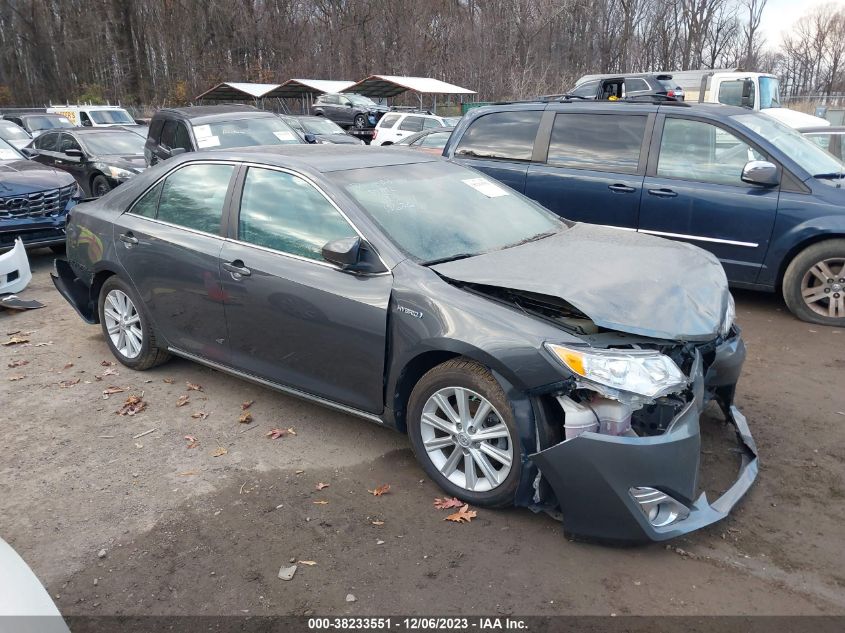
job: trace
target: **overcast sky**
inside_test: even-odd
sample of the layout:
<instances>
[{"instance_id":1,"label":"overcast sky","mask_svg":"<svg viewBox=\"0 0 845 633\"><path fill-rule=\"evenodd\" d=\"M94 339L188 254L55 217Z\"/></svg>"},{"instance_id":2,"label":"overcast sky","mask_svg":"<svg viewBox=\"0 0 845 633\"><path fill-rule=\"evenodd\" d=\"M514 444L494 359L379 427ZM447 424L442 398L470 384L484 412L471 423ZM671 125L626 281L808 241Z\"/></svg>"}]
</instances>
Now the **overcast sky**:
<instances>
[{"instance_id":1,"label":"overcast sky","mask_svg":"<svg viewBox=\"0 0 845 633\"><path fill-rule=\"evenodd\" d=\"M783 31L788 31L796 21L815 6L826 4L834 4L845 6L845 0L769 0L764 11L761 26L766 38L766 42L769 47L775 48L780 45Z\"/></svg>"}]
</instances>

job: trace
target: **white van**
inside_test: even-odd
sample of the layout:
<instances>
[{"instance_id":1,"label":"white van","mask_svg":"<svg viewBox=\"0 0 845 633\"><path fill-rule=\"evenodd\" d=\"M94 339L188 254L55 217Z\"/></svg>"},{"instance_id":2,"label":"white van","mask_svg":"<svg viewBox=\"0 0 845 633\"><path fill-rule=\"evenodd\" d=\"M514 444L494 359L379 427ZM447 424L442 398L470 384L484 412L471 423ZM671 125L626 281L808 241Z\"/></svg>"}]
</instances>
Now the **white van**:
<instances>
[{"instance_id":1,"label":"white van","mask_svg":"<svg viewBox=\"0 0 845 633\"><path fill-rule=\"evenodd\" d=\"M125 125L135 125L135 121L127 111L120 106L100 105L68 105L54 106L47 107L47 113L54 113L66 116L75 126L96 127L103 127Z\"/></svg>"}]
</instances>

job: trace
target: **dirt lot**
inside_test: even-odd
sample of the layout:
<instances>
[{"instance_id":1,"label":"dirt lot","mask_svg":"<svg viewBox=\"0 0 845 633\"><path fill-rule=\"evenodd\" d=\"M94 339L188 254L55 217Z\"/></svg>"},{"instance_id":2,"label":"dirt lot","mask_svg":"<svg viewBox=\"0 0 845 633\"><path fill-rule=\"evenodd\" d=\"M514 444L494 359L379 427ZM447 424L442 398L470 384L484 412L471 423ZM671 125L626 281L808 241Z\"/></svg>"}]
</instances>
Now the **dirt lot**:
<instances>
[{"instance_id":1,"label":"dirt lot","mask_svg":"<svg viewBox=\"0 0 845 633\"><path fill-rule=\"evenodd\" d=\"M760 479L740 507L724 522L671 544L622 549L567 541L558 522L527 510L481 511L471 524L448 523L431 502L441 492L422 475L401 435L178 359L146 373L101 364L112 359L98 327L85 326L49 282L50 252L31 252L35 278L22 296L42 300L47 307L27 313L0 313L0 341L17 331L31 342L0 348L0 401L3 405L0 533L31 565L66 615L123 614L706 614L845 614L845 461L845 332L795 321L775 296L737 292L739 323L743 326L750 354L737 396L762 454ZM722 430L714 424L706 462L733 472L736 458L716 441ZM142 394L148 409L130 418L114 414L128 394ZM278 569L293 560L302 562L290 583L277 578ZM241 402L252 400L252 424L240 424ZM273 440L265 436L270 429L292 427L297 434ZM391 492L377 498L367 491L388 482ZM112 385L129 390L104 399L103 390ZM197 438L198 446L189 449L186 434ZM190 398L186 406L175 406L183 394Z\"/></svg>"}]
</instances>

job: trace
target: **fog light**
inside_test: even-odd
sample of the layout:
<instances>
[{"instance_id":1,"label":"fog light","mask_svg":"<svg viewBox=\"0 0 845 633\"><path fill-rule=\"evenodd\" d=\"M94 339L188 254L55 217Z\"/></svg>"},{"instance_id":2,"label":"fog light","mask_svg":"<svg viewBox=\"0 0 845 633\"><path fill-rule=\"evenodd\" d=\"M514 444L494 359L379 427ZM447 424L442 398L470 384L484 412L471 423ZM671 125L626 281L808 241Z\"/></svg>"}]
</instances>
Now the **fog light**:
<instances>
[{"instance_id":1,"label":"fog light","mask_svg":"<svg viewBox=\"0 0 845 633\"><path fill-rule=\"evenodd\" d=\"M650 523L655 527L664 527L686 518L689 514L688 508L670 496L656 489L649 487L633 487L628 491L638 504Z\"/></svg>"}]
</instances>

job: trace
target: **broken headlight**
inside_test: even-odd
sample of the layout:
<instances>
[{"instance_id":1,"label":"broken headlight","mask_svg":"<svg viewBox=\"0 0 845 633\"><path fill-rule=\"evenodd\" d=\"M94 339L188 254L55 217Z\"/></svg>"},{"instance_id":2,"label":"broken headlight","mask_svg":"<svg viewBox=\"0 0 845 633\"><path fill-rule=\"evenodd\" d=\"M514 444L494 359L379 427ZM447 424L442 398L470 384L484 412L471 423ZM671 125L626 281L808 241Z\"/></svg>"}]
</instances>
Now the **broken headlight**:
<instances>
[{"instance_id":1,"label":"broken headlight","mask_svg":"<svg viewBox=\"0 0 845 633\"><path fill-rule=\"evenodd\" d=\"M729 292L728 296L728 300L726 309L721 326L721 333L725 338L729 334L735 320L736 314L735 302L733 297Z\"/></svg>"},{"instance_id":2,"label":"broken headlight","mask_svg":"<svg viewBox=\"0 0 845 633\"><path fill-rule=\"evenodd\" d=\"M653 350L603 349L587 347L567 347L546 342L545 347L565 366L584 381L616 390L633 393L650 398L655 398L678 391L687 385L687 378L671 358ZM599 389L603 394L607 391Z\"/></svg>"}]
</instances>

